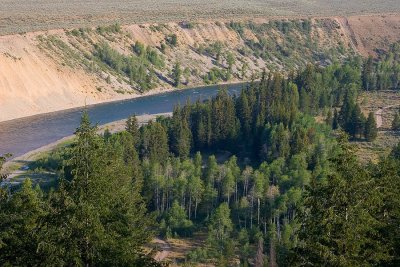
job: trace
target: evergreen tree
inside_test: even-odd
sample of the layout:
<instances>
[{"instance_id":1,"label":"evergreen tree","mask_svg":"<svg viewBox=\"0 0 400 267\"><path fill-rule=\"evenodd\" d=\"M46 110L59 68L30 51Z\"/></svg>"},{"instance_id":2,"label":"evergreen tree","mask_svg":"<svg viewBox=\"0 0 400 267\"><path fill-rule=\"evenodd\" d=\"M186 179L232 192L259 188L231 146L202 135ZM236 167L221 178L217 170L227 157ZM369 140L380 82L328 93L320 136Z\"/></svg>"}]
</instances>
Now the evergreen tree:
<instances>
[{"instance_id":1,"label":"evergreen tree","mask_svg":"<svg viewBox=\"0 0 400 267\"><path fill-rule=\"evenodd\" d=\"M365 124L364 131L364 135L367 141L370 142L374 141L377 137L378 133L377 125L376 124L375 117L373 112L370 112L367 120Z\"/></svg>"},{"instance_id":2,"label":"evergreen tree","mask_svg":"<svg viewBox=\"0 0 400 267\"><path fill-rule=\"evenodd\" d=\"M332 129L334 129L334 130L338 129L339 125L339 116L337 110L338 109L334 109L334 115L332 123Z\"/></svg>"},{"instance_id":3,"label":"evergreen tree","mask_svg":"<svg viewBox=\"0 0 400 267\"><path fill-rule=\"evenodd\" d=\"M139 147L140 133L139 128L139 124L136 116L134 114L127 119L126 124L125 130L132 135L133 143L133 144L136 149Z\"/></svg>"},{"instance_id":4,"label":"evergreen tree","mask_svg":"<svg viewBox=\"0 0 400 267\"><path fill-rule=\"evenodd\" d=\"M400 117L399 113L396 113L392 122L392 130L396 131L400 130Z\"/></svg>"},{"instance_id":5,"label":"evergreen tree","mask_svg":"<svg viewBox=\"0 0 400 267\"><path fill-rule=\"evenodd\" d=\"M142 149L141 153L143 158L148 158L152 162L165 162L169 155L168 142L168 137L167 133L165 129L161 124L162 123L150 121L146 126L141 128L142 143L141 147Z\"/></svg>"},{"instance_id":6,"label":"evergreen tree","mask_svg":"<svg viewBox=\"0 0 400 267\"><path fill-rule=\"evenodd\" d=\"M172 119L172 123L170 133L171 149L175 154L185 160L189 155L191 148L191 143L192 135L188 123L187 119L184 115L182 109L181 111L178 106L174 111L174 115Z\"/></svg>"},{"instance_id":7,"label":"evergreen tree","mask_svg":"<svg viewBox=\"0 0 400 267\"><path fill-rule=\"evenodd\" d=\"M176 62L173 67L172 71L172 75L171 75L174 82L174 86L177 87L179 87L181 83L181 81L182 71L181 66L179 62Z\"/></svg>"},{"instance_id":8,"label":"evergreen tree","mask_svg":"<svg viewBox=\"0 0 400 267\"><path fill-rule=\"evenodd\" d=\"M32 266L41 264L41 257L37 252L40 241L39 224L41 217L45 215L45 205L42 199L42 193L39 187L33 188L30 179L26 179L19 190L7 199L0 202L0 265L5 266Z\"/></svg>"},{"instance_id":9,"label":"evergreen tree","mask_svg":"<svg viewBox=\"0 0 400 267\"><path fill-rule=\"evenodd\" d=\"M372 57L369 57L364 64L362 72L362 83L364 90L368 91L373 90L375 89L374 72L373 60Z\"/></svg>"}]
</instances>

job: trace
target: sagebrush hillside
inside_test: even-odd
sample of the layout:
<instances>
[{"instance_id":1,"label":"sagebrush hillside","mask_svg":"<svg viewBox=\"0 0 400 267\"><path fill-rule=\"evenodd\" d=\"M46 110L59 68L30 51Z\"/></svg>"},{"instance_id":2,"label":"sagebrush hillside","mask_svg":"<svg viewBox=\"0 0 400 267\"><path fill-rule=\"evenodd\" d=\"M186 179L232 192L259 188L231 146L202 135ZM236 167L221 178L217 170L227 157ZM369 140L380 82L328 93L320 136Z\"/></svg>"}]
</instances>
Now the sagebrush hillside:
<instances>
[{"instance_id":1,"label":"sagebrush hillside","mask_svg":"<svg viewBox=\"0 0 400 267\"><path fill-rule=\"evenodd\" d=\"M81 28L69 30L55 30L0 37L0 104L2 108L0 121L36 114L107 101L129 98L135 96L179 88L221 83L239 82L255 79L264 68L267 72L282 71L288 73L304 67L307 63L325 65L342 60L359 53L376 55L375 48L386 48L375 42L381 34L387 45L398 40L400 35L400 29L396 26L399 18L394 16L371 16L369 22L381 25L386 30L371 32L371 37L358 26L360 21L367 26L368 20L360 17L340 18L296 19L255 19L251 20L165 23L121 26L117 24L94 28Z\"/></svg>"}]
</instances>

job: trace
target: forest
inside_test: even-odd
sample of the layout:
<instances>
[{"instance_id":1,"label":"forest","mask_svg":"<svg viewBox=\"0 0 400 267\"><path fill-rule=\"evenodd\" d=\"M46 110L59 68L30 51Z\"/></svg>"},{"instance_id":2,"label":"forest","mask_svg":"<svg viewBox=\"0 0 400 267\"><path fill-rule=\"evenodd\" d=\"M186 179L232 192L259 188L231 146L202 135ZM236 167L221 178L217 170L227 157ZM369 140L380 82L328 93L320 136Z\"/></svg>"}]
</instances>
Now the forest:
<instances>
[{"instance_id":1,"label":"forest","mask_svg":"<svg viewBox=\"0 0 400 267\"><path fill-rule=\"evenodd\" d=\"M198 232L206 233L205 245L192 250L181 265L188 266L204 263L227 266L400 266L400 144L377 163L360 164L350 141L354 139L374 140L377 132L374 114L364 117L357 102L360 91L400 89L399 45L394 45L391 51L378 60L357 58L323 67L309 65L302 70L288 75L264 72L260 81L252 81L237 95L230 95L222 87L216 97L184 103L175 107L172 117L160 117L140 127L134 115L127 119L125 131L112 134L107 131L100 135L85 112L82 117L74 143L52 154L51 167L59 173L59 179L52 189L44 190L27 179L19 188L0 187L0 264L7 266L160 266L167 264L154 261L144 247L154 237L189 237ZM159 61L139 45L133 50L154 64ZM132 62L121 59L124 64L115 68L132 75ZM104 46L98 48L98 58L116 57ZM1 157L0 167L7 158ZM323 121L315 120L322 115Z\"/></svg>"}]
</instances>

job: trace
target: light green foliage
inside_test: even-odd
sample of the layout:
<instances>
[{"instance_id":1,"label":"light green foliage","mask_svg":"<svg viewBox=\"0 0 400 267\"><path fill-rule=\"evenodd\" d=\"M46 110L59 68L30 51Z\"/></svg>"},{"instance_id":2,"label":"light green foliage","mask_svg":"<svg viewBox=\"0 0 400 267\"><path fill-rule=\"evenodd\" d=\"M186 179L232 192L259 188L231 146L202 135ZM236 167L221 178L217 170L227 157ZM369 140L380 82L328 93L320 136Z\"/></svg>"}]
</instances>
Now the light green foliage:
<instances>
[{"instance_id":1,"label":"light green foliage","mask_svg":"<svg viewBox=\"0 0 400 267\"><path fill-rule=\"evenodd\" d=\"M192 230L193 223L187 218L187 215L184 208L179 205L177 201L174 201L171 208L168 213L167 216L166 221L168 226L171 229L172 233L175 233L181 236L188 235L189 235Z\"/></svg>"},{"instance_id":2,"label":"light green foliage","mask_svg":"<svg viewBox=\"0 0 400 267\"><path fill-rule=\"evenodd\" d=\"M153 85L154 73L153 66L157 68L162 68L164 65L163 59L159 57L157 53L151 49L147 49L139 43L135 45L135 50L138 56L125 56L112 48L106 43L104 42L96 45L93 54L98 60L106 65L118 74L126 76L130 79L132 85L137 84L139 85L139 89L144 90L152 89Z\"/></svg>"},{"instance_id":3,"label":"light green foliage","mask_svg":"<svg viewBox=\"0 0 400 267\"><path fill-rule=\"evenodd\" d=\"M209 225L208 224L209 232L207 242L211 248L211 253L216 253L219 255L230 256L232 253L232 244L233 240L231 238L231 233L233 229L233 225L230 216L230 211L229 207L227 203L222 203L215 211L212 215Z\"/></svg>"}]
</instances>

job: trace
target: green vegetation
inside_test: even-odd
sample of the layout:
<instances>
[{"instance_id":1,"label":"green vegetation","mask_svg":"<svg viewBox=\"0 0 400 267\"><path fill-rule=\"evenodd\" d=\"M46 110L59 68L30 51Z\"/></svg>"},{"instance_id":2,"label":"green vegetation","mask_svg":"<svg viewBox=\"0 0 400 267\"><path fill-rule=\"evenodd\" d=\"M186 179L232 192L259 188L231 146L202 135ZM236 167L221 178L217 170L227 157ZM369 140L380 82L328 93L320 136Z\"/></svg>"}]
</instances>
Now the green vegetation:
<instances>
[{"instance_id":1,"label":"green vegetation","mask_svg":"<svg viewBox=\"0 0 400 267\"><path fill-rule=\"evenodd\" d=\"M128 77L132 86L138 84L140 90L146 91L154 87L153 81L154 79L154 71L153 67L160 67L163 65L163 61L158 57L155 51L151 50L147 50L143 48L142 54L138 54L139 57L130 56L126 56L118 52L112 48L106 43L100 43L102 44L95 45L95 49L93 53L94 57L106 65L118 74L124 75Z\"/></svg>"},{"instance_id":2,"label":"green vegetation","mask_svg":"<svg viewBox=\"0 0 400 267\"><path fill-rule=\"evenodd\" d=\"M76 130L77 138L72 147L67 149L63 163L64 175L60 178L58 188L44 194L39 187L33 188L29 179L25 180L21 187L15 193L7 191L1 194L0 209L0 235L1 245L0 261L2 265L17 266L33 265L38 266L59 265L63 266L71 264L92 266L101 265L124 266L150 266L150 261L143 255L142 246L149 241L152 223L140 194L142 184L138 176L132 177L134 167L123 155L124 151L118 142L102 138L96 134L97 128L91 126L86 113L84 113L80 127Z\"/></svg>"},{"instance_id":3,"label":"green vegetation","mask_svg":"<svg viewBox=\"0 0 400 267\"><path fill-rule=\"evenodd\" d=\"M173 47L177 46L177 43L178 39L176 34L170 34L172 35L167 36L165 40L169 45Z\"/></svg>"},{"instance_id":4,"label":"green vegetation","mask_svg":"<svg viewBox=\"0 0 400 267\"><path fill-rule=\"evenodd\" d=\"M96 128L91 126L86 112L77 131L77 140L49 166L62 171L57 187L45 193L37 186L34 190L28 179L19 189L2 193L0 205L0 264L19 265L25 262L40 265L47 265L55 262L64 266L71 262L81 265L150 266L151 262L143 253L142 248L155 234L165 237L190 237L196 232L203 232L207 237L203 245L187 253L186 264L200 263L231 267L238 258L242 266L270 264L284 266L320 265L339 266L397 266L400 261L400 234L398 226L400 222L400 143L391 153L376 164L361 165L358 161L345 131L354 139L365 137L368 142L376 138L376 123L372 112L365 120L356 99L363 87L362 74L368 64L356 58L341 64L336 63L324 68L309 65L303 70L285 77L280 73L263 74L260 82L252 82L237 96L232 96L222 88L214 98L175 107L171 118L160 117L140 127L135 116L128 118L125 131L114 134L106 132L102 135L95 134ZM96 56L116 72L128 74L129 59L105 45L97 48ZM293 26L308 32L305 22L300 25L285 24L273 26L287 34ZM146 57L145 47L138 42L133 48L138 58ZM177 65L174 78L176 84L180 83L182 71ZM323 114L328 109L325 123L316 122L315 116ZM218 79L227 78L216 71Z\"/></svg>"},{"instance_id":5,"label":"green vegetation","mask_svg":"<svg viewBox=\"0 0 400 267\"><path fill-rule=\"evenodd\" d=\"M287 67L287 71L293 69L300 67L305 67L308 62L317 61L321 62L334 61L347 53L346 49L341 45L330 47L318 45L321 40L316 39L310 34L314 27L320 26L312 24L311 20L273 20L267 23L258 24L251 22L244 23L240 22L233 22L227 23L227 27L237 32L240 37L244 40L245 46L237 50L240 54L247 57L251 55L266 61L268 67L272 67L277 62L279 62ZM256 38L250 38L245 33L246 30L254 34ZM330 31L328 26L327 31Z\"/></svg>"},{"instance_id":6,"label":"green vegetation","mask_svg":"<svg viewBox=\"0 0 400 267\"><path fill-rule=\"evenodd\" d=\"M391 46L389 52L382 54L380 60L374 62L374 61L371 57L366 60L364 66L362 74L362 78L363 88L368 91L373 90L379 90L396 89L400 88L400 57L399 59L400 51L400 41Z\"/></svg>"},{"instance_id":7,"label":"green vegetation","mask_svg":"<svg viewBox=\"0 0 400 267\"><path fill-rule=\"evenodd\" d=\"M181 83L181 81L182 71L181 66L179 62L176 62L174 66L173 67L171 75L174 82L174 86L179 87Z\"/></svg>"}]
</instances>

